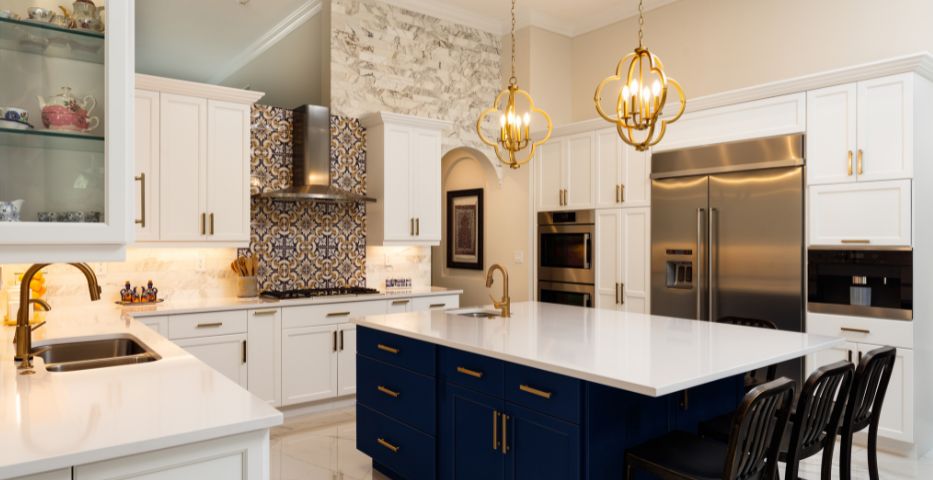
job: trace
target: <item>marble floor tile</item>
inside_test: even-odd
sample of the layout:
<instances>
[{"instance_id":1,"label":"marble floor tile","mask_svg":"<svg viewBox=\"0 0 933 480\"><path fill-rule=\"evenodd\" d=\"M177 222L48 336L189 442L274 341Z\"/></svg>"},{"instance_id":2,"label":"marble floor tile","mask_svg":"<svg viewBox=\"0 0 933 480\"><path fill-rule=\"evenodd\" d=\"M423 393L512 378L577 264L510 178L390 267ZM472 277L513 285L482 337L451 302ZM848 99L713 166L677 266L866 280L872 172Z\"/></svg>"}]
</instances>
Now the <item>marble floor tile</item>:
<instances>
[{"instance_id":1,"label":"marble floor tile","mask_svg":"<svg viewBox=\"0 0 933 480\"><path fill-rule=\"evenodd\" d=\"M355 416L352 407L319 414L290 418L281 426L273 429L270 436L271 480L389 480L382 475L372 471L370 458L355 449ZM933 453L919 459L909 458L879 451L879 474L883 480L919 480L933 479ZM856 445L853 449L853 480L869 480L866 450ZM813 480L820 478L820 462L822 458L818 455L802 461L799 477ZM838 478L838 446L835 451L833 478Z\"/></svg>"}]
</instances>

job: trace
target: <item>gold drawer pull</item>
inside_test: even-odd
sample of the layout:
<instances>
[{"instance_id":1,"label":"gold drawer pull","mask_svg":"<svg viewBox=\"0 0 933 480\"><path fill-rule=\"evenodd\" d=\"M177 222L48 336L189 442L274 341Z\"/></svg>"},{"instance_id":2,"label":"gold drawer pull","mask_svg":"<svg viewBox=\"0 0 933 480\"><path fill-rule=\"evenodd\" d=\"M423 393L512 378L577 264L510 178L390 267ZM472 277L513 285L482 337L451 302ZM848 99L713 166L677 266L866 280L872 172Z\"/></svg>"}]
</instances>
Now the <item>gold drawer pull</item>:
<instances>
[{"instance_id":1,"label":"gold drawer pull","mask_svg":"<svg viewBox=\"0 0 933 480\"><path fill-rule=\"evenodd\" d=\"M499 445L498 442L498 421L499 413L497 410L493 410L492 444L492 448L494 451L498 450Z\"/></svg>"},{"instance_id":2,"label":"gold drawer pull","mask_svg":"<svg viewBox=\"0 0 933 480\"><path fill-rule=\"evenodd\" d=\"M841 242L843 244L870 244L870 240L866 239L842 239Z\"/></svg>"},{"instance_id":3,"label":"gold drawer pull","mask_svg":"<svg viewBox=\"0 0 933 480\"><path fill-rule=\"evenodd\" d=\"M277 312L277 310L258 310L253 312L254 316L262 316L275 315Z\"/></svg>"},{"instance_id":4,"label":"gold drawer pull","mask_svg":"<svg viewBox=\"0 0 933 480\"><path fill-rule=\"evenodd\" d=\"M463 374L479 379L483 378L483 372L473 370L460 366L459 365L456 369L457 372Z\"/></svg>"},{"instance_id":5,"label":"gold drawer pull","mask_svg":"<svg viewBox=\"0 0 933 480\"><path fill-rule=\"evenodd\" d=\"M849 149L847 157L848 161L847 172L847 176L852 176L853 174L853 152Z\"/></svg>"},{"instance_id":6,"label":"gold drawer pull","mask_svg":"<svg viewBox=\"0 0 933 480\"><path fill-rule=\"evenodd\" d=\"M433 309L444 308L447 306L446 303L440 303L436 304L431 304L429 305L429 309Z\"/></svg>"},{"instance_id":7,"label":"gold drawer pull","mask_svg":"<svg viewBox=\"0 0 933 480\"><path fill-rule=\"evenodd\" d=\"M518 387L521 391L547 399L551 399L552 393L545 391L523 384Z\"/></svg>"},{"instance_id":8,"label":"gold drawer pull","mask_svg":"<svg viewBox=\"0 0 933 480\"><path fill-rule=\"evenodd\" d=\"M393 398L397 398L400 396L400 392L397 392L390 389L384 386L380 385L377 388L377 390Z\"/></svg>"},{"instance_id":9,"label":"gold drawer pull","mask_svg":"<svg viewBox=\"0 0 933 480\"><path fill-rule=\"evenodd\" d=\"M840 327L840 330L844 332L857 333L866 334L870 334L870 330L866 329L855 328L847 327Z\"/></svg>"},{"instance_id":10,"label":"gold drawer pull","mask_svg":"<svg viewBox=\"0 0 933 480\"><path fill-rule=\"evenodd\" d=\"M401 448L395 445L394 445L382 438L378 438L377 441L380 445L388 449L394 453L398 453L400 449Z\"/></svg>"},{"instance_id":11,"label":"gold drawer pull","mask_svg":"<svg viewBox=\"0 0 933 480\"><path fill-rule=\"evenodd\" d=\"M348 312L332 312L325 315L329 318L332 317L345 317L350 315L352 313Z\"/></svg>"},{"instance_id":12,"label":"gold drawer pull","mask_svg":"<svg viewBox=\"0 0 933 480\"><path fill-rule=\"evenodd\" d=\"M196 328L215 328L220 327L224 324L221 322L214 322L210 323L201 323L197 324Z\"/></svg>"},{"instance_id":13,"label":"gold drawer pull","mask_svg":"<svg viewBox=\"0 0 933 480\"><path fill-rule=\"evenodd\" d=\"M394 354L398 354L400 351L399 349L391 347L388 346L380 343L381 344L377 344L377 348L380 350L390 353Z\"/></svg>"},{"instance_id":14,"label":"gold drawer pull","mask_svg":"<svg viewBox=\"0 0 933 480\"><path fill-rule=\"evenodd\" d=\"M410 303L410 299L404 299L402 300L394 300L392 301L392 305L406 305Z\"/></svg>"}]
</instances>

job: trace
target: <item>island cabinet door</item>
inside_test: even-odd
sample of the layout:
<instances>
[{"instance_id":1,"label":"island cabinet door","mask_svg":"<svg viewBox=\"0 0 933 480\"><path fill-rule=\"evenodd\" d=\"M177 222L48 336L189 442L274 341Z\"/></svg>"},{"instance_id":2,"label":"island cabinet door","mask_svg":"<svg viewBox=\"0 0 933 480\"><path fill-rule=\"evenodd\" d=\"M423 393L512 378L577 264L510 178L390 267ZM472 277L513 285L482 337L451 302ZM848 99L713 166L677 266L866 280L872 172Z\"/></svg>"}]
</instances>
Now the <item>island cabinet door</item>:
<instances>
[{"instance_id":1,"label":"island cabinet door","mask_svg":"<svg viewBox=\"0 0 933 480\"><path fill-rule=\"evenodd\" d=\"M506 467L506 478L512 480L532 478L538 480L565 480L580 479L582 475L580 455L581 431L578 426L507 402L505 417L500 427L504 432Z\"/></svg>"},{"instance_id":2,"label":"island cabinet door","mask_svg":"<svg viewBox=\"0 0 933 480\"><path fill-rule=\"evenodd\" d=\"M505 469L506 455L502 449L502 418L505 402L501 399L449 384L444 387L444 397L441 402L440 453L441 478L461 480L475 479L494 480L505 478Z\"/></svg>"}]
</instances>

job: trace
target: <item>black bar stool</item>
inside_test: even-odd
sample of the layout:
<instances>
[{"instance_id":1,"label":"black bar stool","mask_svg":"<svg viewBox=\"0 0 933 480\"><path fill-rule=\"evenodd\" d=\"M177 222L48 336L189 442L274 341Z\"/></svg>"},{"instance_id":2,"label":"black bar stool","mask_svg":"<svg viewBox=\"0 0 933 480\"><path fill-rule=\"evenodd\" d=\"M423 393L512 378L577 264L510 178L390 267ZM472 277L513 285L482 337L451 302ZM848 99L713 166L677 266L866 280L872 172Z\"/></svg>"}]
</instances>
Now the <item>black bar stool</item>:
<instances>
[{"instance_id":1,"label":"black bar stool","mask_svg":"<svg viewBox=\"0 0 933 480\"><path fill-rule=\"evenodd\" d=\"M776 324L770 320L730 316L718 318L718 323L722 323L743 326L776 330L777 328ZM765 370L763 377L757 369L746 373L745 380L746 391L757 386L774 380L777 375L777 365L771 365Z\"/></svg>"},{"instance_id":2,"label":"black bar stool","mask_svg":"<svg viewBox=\"0 0 933 480\"><path fill-rule=\"evenodd\" d=\"M868 463L870 480L879 480L877 457L877 438L879 422L883 402L893 369L896 357L896 349L892 347L882 347L868 352L860 359L846 407L840 432L841 437L840 454L840 480L851 480L851 454L853 434L868 427Z\"/></svg>"},{"instance_id":3,"label":"black bar stool","mask_svg":"<svg viewBox=\"0 0 933 480\"><path fill-rule=\"evenodd\" d=\"M781 378L755 388L746 394L735 415L728 444L684 432L675 431L630 449L626 453L626 479L631 480L636 468L649 472L665 480L752 479L768 479L776 477L776 464L781 441L794 397L794 382L786 378Z\"/></svg>"}]
</instances>

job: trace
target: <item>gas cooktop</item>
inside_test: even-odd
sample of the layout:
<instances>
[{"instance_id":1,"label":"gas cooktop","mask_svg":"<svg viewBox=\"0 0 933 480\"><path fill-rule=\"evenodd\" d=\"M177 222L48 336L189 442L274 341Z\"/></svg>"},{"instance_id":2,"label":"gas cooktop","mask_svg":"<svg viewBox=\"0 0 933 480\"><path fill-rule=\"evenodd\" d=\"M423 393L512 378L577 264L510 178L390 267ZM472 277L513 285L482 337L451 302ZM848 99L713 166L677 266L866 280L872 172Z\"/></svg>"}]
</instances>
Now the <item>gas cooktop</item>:
<instances>
[{"instance_id":1,"label":"gas cooktop","mask_svg":"<svg viewBox=\"0 0 933 480\"><path fill-rule=\"evenodd\" d=\"M277 299L298 299L329 296L352 295L373 295L382 293L375 289L362 287L334 287L330 288L317 288L284 290L274 290L262 292L261 297Z\"/></svg>"}]
</instances>

